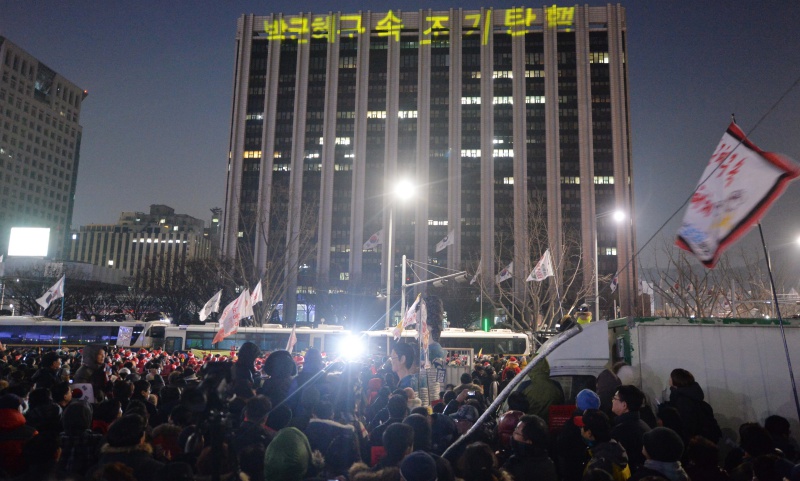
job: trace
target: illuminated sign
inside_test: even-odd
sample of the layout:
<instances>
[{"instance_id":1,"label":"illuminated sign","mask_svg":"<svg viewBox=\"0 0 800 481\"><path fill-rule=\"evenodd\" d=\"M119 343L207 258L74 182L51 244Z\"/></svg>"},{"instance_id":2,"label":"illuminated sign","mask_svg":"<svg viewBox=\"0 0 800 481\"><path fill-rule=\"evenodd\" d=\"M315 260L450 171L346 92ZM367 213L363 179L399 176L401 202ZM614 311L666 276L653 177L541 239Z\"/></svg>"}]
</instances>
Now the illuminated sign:
<instances>
[{"instance_id":1,"label":"illuminated sign","mask_svg":"<svg viewBox=\"0 0 800 481\"><path fill-rule=\"evenodd\" d=\"M505 9L463 12L463 35L481 35L481 43L487 46L490 34L503 33L513 36L521 36L548 27L570 32L574 25L575 7L560 7L553 5L543 9L520 7ZM273 20L263 20L263 34L269 40L294 40L301 44L309 42L309 38L318 39L325 39L330 43L341 37L353 38L367 32L362 14L333 14L321 15L276 16ZM373 17L372 32L377 36L400 42L403 31L407 33L417 28L421 29L420 45L429 45L437 37L446 38L451 32L451 18L448 12L439 12L423 17L421 26L408 24L404 19L404 13L397 13L390 10L386 15ZM377 14L364 13L364 16Z\"/></svg>"}]
</instances>

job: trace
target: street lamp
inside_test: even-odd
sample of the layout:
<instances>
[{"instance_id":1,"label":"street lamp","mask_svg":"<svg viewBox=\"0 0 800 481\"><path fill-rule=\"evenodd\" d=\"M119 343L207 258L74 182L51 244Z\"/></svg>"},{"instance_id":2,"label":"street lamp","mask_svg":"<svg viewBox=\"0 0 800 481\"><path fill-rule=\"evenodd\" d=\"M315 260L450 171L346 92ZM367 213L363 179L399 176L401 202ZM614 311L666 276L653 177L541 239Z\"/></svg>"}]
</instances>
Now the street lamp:
<instances>
[{"instance_id":1,"label":"street lamp","mask_svg":"<svg viewBox=\"0 0 800 481\"><path fill-rule=\"evenodd\" d=\"M596 215L596 220L594 233L595 255L594 269L595 287L595 321L600 321L599 304L599 280L598 265L599 261L598 238L598 229L597 220L610 216L612 217L615 223L620 223L625 219L626 215L622 210L617 209L617 210L610 211L599 214Z\"/></svg>"},{"instance_id":2,"label":"street lamp","mask_svg":"<svg viewBox=\"0 0 800 481\"><path fill-rule=\"evenodd\" d=\"M393 250L392 246L393 236L393 223L394 201L404 201L414 196L415 187L408 179L404 179L397 182L394 186L392 198L388 201L389 214L388 221L388 234L386 239L387 255L386 309L385 320L385 327L387 331L390 326L391 302L391 293L393 273Z\"/></svg>"}]
</instances>

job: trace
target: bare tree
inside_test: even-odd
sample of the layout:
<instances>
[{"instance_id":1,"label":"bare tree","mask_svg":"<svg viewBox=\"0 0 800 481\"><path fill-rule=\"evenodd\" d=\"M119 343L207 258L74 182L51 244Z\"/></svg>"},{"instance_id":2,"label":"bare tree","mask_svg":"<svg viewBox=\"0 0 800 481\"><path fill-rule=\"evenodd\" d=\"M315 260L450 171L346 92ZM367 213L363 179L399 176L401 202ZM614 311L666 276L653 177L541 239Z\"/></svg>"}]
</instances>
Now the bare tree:
<instances>
[{"instance_id":1,"label":"bare tree","mask_svg":"<svg viewBox=\"0 0 800 481\"><path fill-rule=\"evenodd\" d=\"M656 309L653 315L688 317L730 317L741 318L775 316L774 303L765 262L762 257L744 248L723 253L714 269L707 269L690 254L674 246L670 239L664 238L655 247L655 266L650 269L641 269L643 276L652 286ZM788 316L797 314L797 306L794 299L784 296L787 302L781 313ZM772 273L776 280L776 285L781 286L785 277L783 267Z\"/></svg>"},{"instance_id":2,"label":"bare tree","mask_svg":"<svg viewBox=\"0 0 800 481\"><path fill-rule=\"evenodd\" d=\"M550 245L547 224L546 202L542 198L532 195L529 201L528 240L528 250L531 254L530 265L534 266L542 257L547 249L550 249L555 275L540 282L533 281L525 282L524 297L520 299L515 295L511 280L504 281L495 286L496 294L494 298L488 295L487 285L496 281L494 273L483 273L478 278L478 286L485 300L491 303L494 308L505 312L507 318L514 320L515 327L534 330L546 329L552 327L560 320L562 313L570 313L585 297L593 295L592 282L583 282L583 254L579 235L566 228L558 245ZM500 246L495 261L497 266L506 266L513 257L513 244L508 233L499 232L496 236L495 246ZM524 320L522 314L527 311L533 313L534 319ZM514 266L515 271L526 266Z\"/></svg>"}]
</instances>

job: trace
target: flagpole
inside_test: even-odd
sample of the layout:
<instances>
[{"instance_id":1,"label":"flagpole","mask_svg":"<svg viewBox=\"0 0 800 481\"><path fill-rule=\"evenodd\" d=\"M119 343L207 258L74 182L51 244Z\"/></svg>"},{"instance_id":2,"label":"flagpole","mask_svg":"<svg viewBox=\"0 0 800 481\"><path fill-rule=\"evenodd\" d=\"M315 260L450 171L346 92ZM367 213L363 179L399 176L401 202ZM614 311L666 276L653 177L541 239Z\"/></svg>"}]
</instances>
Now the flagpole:
<instances>
[{"instance_id":1,"label":"flagpole","mask_svg":"<svg viewBox=\"0 0 800 481\"><path fill-rule=\"evenodd\" d=\"M784 328L784 322L780 310L771 267L771 263L769 253L765 241L761 224L759 221L758 225L768 271L775 309L779 322L780 330L785 352L788 369L796 408L799 419L800 417L800 404L792 366Z\"/></svg>"},{"instance_id":2,"label":"flagpole","mask_svg":"<svg viewBox=\"0 0 800 481\"><path fill-rule=\"evenodd\" d=\"M62 336L63 328L64 314L65 298L65 287L64 289L66 279L64 274L64 282L62 285L62 290L64 293L61 297L61 311L59 331L59 349L61 349L62 340L63 334Z\"/></svg>"}]
</instances>

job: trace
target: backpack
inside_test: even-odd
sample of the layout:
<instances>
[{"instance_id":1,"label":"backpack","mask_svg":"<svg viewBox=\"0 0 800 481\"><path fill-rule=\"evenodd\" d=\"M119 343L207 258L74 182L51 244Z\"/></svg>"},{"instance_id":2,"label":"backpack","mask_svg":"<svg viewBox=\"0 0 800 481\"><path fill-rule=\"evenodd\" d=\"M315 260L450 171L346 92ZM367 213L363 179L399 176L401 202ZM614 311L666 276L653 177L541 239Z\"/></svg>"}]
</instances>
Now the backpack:
<instances>
[{"instance_id":1,"label":"backpack","mask_svg":"<svg viewBox=\"0 0 800 481\"><path fill-rule=\"evenodd\" d=\"M722 436L722 432L720 427L714 416L713 409L710 404L704 401L698 401L698 407L700 414L700 435L716 444Z\"/></svg>"}]
</instances>

